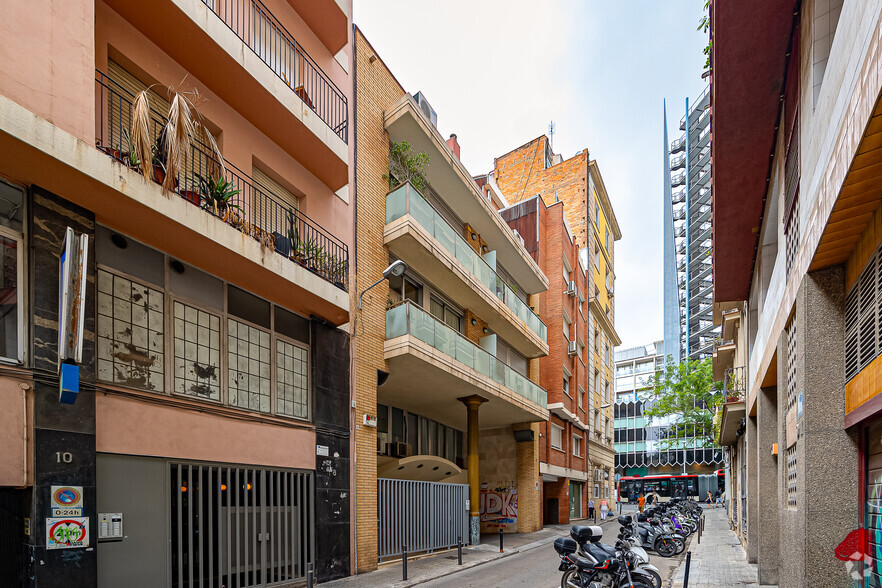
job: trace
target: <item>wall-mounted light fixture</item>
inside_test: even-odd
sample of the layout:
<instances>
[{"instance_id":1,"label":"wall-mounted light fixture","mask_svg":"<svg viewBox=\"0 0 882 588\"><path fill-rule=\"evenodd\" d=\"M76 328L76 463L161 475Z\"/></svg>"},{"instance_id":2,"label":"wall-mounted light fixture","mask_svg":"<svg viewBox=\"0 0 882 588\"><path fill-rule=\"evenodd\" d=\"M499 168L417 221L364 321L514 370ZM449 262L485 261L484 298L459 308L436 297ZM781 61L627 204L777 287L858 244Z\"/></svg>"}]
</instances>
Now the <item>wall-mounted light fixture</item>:
<instances>
[{"instance_id":1,"label":"wall-mounted light fixture","mask_svg":"<svg viewBox=\"0 0 882 588\"><path fill-rule=\"evenodd\" d=\"M485 327L482 329L483 333L484 334L488 334L488 328Z\"/></svg>"},{"instance_id":2,"label":"wall-mounted light fixture","mask_svg":"<svg viewBox=\"0 0 882 588\"><path fill-rule=\"evenodd\" d=\"M475 318L472 318L471 321L471 325L475 326L477 322Z\"/></svg>"}]
</instances>

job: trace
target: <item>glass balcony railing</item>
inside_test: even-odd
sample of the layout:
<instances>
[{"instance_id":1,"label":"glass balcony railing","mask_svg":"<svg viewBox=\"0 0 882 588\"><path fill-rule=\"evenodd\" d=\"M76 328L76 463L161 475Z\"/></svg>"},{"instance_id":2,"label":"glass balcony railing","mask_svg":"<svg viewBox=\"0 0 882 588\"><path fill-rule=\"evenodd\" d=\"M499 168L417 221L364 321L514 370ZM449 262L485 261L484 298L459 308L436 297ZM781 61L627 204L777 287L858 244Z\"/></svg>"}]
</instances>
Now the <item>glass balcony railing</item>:
<instances>
[{"instance_id":1,"label":"glass balcony railing","mask_svg":"<svg viewBox=\"0 0 882 588\"><path fill-rule=\"evenodd\" d=\"M517 296L514 291L460 235L422 196L411 184L402 184L386 196L386 224L409 214L440 243L443 248L451 254L488 290L506 305L517 317L524 324L541 338L543 342L547 342L547 328L543 321Z\"/></svg>"},{"instance_id":2,"label":"glass balcony railing","mask_svg":"<svg viewBox=\"0 0 882 588\"><path fill-rule=\"evenodd\" d=\"M386 314L386 340L409 334L439 351L505 387L522 397L544 408L547 406L547 394L544 389L433 316L412 302L406 301L389 309Z\"/></svg>"}]
</instances>

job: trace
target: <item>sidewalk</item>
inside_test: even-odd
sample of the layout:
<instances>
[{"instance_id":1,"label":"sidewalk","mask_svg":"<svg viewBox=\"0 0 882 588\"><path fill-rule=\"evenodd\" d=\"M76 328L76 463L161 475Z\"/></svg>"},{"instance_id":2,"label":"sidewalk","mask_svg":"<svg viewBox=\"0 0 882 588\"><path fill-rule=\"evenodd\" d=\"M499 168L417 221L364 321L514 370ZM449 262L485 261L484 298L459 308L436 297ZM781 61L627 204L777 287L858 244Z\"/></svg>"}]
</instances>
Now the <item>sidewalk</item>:
<instances>
[{"instance_id":1,"label":"sidewalk","mask_svg":"<svg viewBox=\"0 0 882 588\"><path fill-rule=\"evenodd\" d=\"M758 588L756 565L747 563L745 552L734 532L730 530L725 509L705 509L705 525L700 544L698 544L697 534L692 536L687 549L692 552L690 572L688 582L688 588ZM675 577L673 588L680 588L684 587L685 559Z\"/></svg>"},{"instance_id":2,"label":"sidewalk","mask_svg":"<svg viewBox=\"0 0 882 588\"><path fill-rule=\"evenodd\" d=\"M456 549L417 559L408 559L408 581L402 581L402 566L400 560L381 566L379 570L321 584L321 586L331 588L370 587L376 586L403 588L420 584L493 561L542 546L549 546L556 538L568 535L571 526L575 524L594 525L593 518L571 522L565 525L549 525L534 533L514 534L506 534L503 541L504 553L499 553L498 535L482 535L480 545L463 549L463 566L457 565L457 553ZM619 529L614 517L608 517L602 525L598 516L597 524L603 527L605 538Z\"/></svg>"}]
</instances>

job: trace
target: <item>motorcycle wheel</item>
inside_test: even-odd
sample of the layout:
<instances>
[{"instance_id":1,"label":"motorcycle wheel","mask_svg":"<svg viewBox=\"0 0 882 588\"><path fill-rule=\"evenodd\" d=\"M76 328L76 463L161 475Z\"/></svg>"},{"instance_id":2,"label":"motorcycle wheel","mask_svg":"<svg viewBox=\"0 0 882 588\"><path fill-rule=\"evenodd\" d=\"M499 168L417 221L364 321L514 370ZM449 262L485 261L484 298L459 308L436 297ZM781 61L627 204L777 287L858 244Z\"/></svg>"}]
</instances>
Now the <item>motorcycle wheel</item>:
<instances>
[{"instance_id":1,"label":"motorcycle wheel","mask_svg":"<svg viewBox=\"0 0 882 588\"><path fill-rule=\"evenodd\" d=\"M655 547L658 554L663 557L671 557L679 553L677 545L672 538L665 538L658 541ZM565 588L563 584L561 588Z\"/></svg>"},{"instance_id":2,"label":"motorcycle wheel","mask_svg":"<svg viewBox=\"0 0 882 588\"><path fill-rule=\"evenodd\" d=\"M674 541L676 546L677 546L677 550L675 555L678 555L684 552L686 548L686 546L685 542L682 538L678 537L674 537Z\"/></svg>"},{"instance_id":3,"label":"motorcycle wheel","mask_svg":"<svg viewBox=\"0 0 882 588\"><path fill-rule=\"evenodd\" d=\"M644 569L640 569L631 573L632 578L638 581L646 583L652 588L662 588L662 579L658 573L653 570Z\"/></svg>"},{"instance_id":4,"label":"motorcycle wheel","mask_svg":"<svg viewBox=\"0 0 882 588\"><path fill-rule=\"evenodd\" d=\"M580 575L578 573L578 569L575 568L571 568L563 573L560 584L561 588L583 588L583 586Z\"/></svg>"}]
</instances>

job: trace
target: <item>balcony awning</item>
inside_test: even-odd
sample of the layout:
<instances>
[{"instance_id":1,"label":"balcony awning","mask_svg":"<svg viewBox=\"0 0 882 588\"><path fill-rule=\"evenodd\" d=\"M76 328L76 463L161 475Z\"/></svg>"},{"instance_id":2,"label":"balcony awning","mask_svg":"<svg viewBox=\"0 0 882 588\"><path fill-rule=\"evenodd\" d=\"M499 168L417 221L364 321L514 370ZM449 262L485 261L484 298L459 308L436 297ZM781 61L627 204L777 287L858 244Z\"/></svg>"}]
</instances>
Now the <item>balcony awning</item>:
<instances>
[{"instance_id":1,"label":"balcony awning","mask_svg":"<svg viewBox=\"0 0 882 588\"><path fill-rule=\"evenodd\" d=\"M738 437L737 432L741 425L741 420L745 417L746 411L744 401L721 404L721 415L719 441L720 445L727 446L734 444Z\"/></svg>"}]
</instances>

